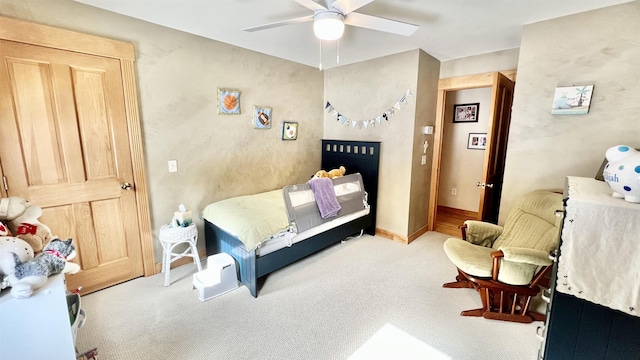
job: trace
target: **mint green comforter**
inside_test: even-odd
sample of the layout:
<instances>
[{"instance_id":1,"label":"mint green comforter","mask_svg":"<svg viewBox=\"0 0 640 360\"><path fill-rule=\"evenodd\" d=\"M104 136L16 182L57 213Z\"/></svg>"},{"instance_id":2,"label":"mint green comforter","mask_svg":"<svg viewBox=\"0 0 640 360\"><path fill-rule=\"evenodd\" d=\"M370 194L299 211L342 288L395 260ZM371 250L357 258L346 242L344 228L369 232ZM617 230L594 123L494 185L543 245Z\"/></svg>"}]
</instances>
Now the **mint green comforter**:
<instances>
[{"instance_id":1,"label":"mint green comforter","mask_svg":"<svg viewBox=\"0 0 640 360\"><path fill-rule=\"evenodd\" d=\"M283 198L282 189L251 195L240 196L223 200L207 205L201 214L205 219L238 238L245 246L248 251L256 250L260 243L283 231L286 231L289 225Z\"/></svg>"}]
</instances>

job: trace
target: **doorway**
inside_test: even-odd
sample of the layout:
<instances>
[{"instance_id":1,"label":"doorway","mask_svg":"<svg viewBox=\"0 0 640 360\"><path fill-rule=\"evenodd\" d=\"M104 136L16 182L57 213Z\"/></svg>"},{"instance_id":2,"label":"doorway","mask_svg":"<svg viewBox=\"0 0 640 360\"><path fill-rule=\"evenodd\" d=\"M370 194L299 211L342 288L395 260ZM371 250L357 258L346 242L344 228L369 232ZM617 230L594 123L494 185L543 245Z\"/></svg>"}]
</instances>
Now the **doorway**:
<instances>
[{"instance_id":1,"label":"doorway","mask_svg":"<svg viewBox=\"0 0 640 360\"><path fill-rule=\"evenodd\" d=\"M455 236L461 236L457 226L467 219L474 219L497 222L507 142L513 96L514 82L516 71L500 72L444 79L439 80L437 112L437 122L434 137L434 147L429 210L428 230L436 230L436 224L439 231ZM487 124L461 124L468 128L459 127L456 132L452 132L453 103L458 103L458 97L465 90L480 91L484 89L490 92L490 100L479 102L485 104ZM465 172L470 166L459 166L458 170L464 171L452 174L447 168L457 166L447 161L446 148L451 145L448 141L455 137L466 146L462 152L475 151L478 159L470 156L471 160L481 165L481 174L470 170ZM458 188L451 186L451 181L464 182L464 191L469 195L474 191L479 191L479 198L475 197L477 208L467 203L461 208L445 206L447 199L443 200L441 205L439 199L445 194L457 194L452 196L459 196ZM472 136L486 134L486 145L483 149L471 142ZM461 97L459 101L464 102L470 98ZM474 201L473 195L464 198ZM454 175L457 179L446 178ZM452 145L460 148L460 143ZM471 152L466 155L475 155Z\"/></svg>"},{"instance_id":2,"label":"doorway","mask_svg":"<svg viewBox=\"0 0 640 360\"><path fill-rule=\"evenodd\" d=\"M476 185L482 178L484 166L484 150L490 115L491 87L464 89L449 92L446 97L441 152L441 161L439 189L436 211L436 231L455 236L460 236L459 226L465 220L478 218L478 208L481 193L480 188ZM471 115L460 119L455 115L468 113L468 109L472 111Z\"/></svg>"}]
</instances>

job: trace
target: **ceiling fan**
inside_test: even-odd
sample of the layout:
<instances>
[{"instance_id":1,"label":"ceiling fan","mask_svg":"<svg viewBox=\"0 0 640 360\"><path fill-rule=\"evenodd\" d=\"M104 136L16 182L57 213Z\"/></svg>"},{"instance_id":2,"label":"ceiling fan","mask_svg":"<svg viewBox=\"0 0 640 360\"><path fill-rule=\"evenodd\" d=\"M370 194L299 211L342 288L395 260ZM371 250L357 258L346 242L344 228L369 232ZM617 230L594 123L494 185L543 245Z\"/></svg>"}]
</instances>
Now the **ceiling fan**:
<instances>
[{"instance_id":1,"label":"ceiling fan","mask_svg":"<svg viewBox=\"0 0 640 360\"><path fill-rule=\"evenodd\" d=\"M314 11L313 15L306 16L248 28L242 30L252 32L298 23L314 21L314 32L317 38L321 40L336 40L340 39L343 33L345 25L349 25L407 36L411 36L420 26L407 23L354 12L356 10L374 1L375 0L324 0L324 6L312 0L294 0L299 4L309 9Z\"/></svg>"}]
</instances>

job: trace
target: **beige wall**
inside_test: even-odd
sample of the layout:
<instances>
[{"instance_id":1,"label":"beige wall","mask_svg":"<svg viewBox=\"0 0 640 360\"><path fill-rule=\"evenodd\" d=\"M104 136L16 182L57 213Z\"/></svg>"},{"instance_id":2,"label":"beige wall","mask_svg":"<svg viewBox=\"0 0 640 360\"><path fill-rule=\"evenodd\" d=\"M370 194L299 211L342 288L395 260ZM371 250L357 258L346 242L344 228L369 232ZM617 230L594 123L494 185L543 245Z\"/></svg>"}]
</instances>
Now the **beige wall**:
<instances>
[{"instance_id":1,"label":"beige wall","mask_svg":"<svg viewBox=\"0 0 640 360\"><path fill-rule=\"evenodd\" d=\"M39 0L0 0L0 14L7 16L133 43L136 50L136 66L154 239L161 225L170 221L174 210L182 203L194 212L194 219L202 231L200 211L207 203L235 195L260 192L307 180L320 167L320 142L323 130L322 124L323 74L316 69L112 13L68 0ZM218 115L216 105L216 91L221 87L241 90L241 115ZM273 108L271 129L259 130L253 128L251 114L254 105L269 106ZM281 141L281 125L283 120L298 121L300 133L296 141ZM178 161L178 173L168 173L166 162L172 158ZM158 242L154 241L155 260L159 263L162 252ZM204 237L200 236L199 247L204 248Z\"/></svg>"},{"instance_id":2,"label":"beige wall","mask_svg":"<svg viewBox=\"0 0 640 360\"><path fill-rule=\"evenodd\" d=\"M603 160L606 149L619 144L626 144L640 148L640 122L638 118L640 85L640 1L624 4L533 24L524 27L519 59L510 132L500 216L501 223L515 202L523 193L537 189L562 189L566 175L594 177ZM589 113L585 115L551 115L550 111L555 87L573 85L590 84L595 85Z\"/></svg>"},{"instance_id":3,"label":"beige wall","mask_svg":"<svg viewBox=\"0 0 640 360\"><path fill-rule=\"evenodd\" d=\"M414 50L364 62L342 66L325 71L325 81L324 85L325 97L339 112L351 119L361 120L374 118L388 110L409 90L415 95L400 110L396 110L394 116L373 128L355 128L342 124L329 114L325 113L324 136L329 139L381 141L381 153L378 198L377 228L405 238L410 234L409 224L412 186L421 187L426 178L424 174L416 175L417 171L413 171L415 161L420 159L417 153L422 154L422 145L421 136L416 136L415 131L416 127L423 126L435 116L435 92L439 70L439 62L420 50ZM418 93L418 82L419 74L425 74L421 78L420 93ZM421 178L414 183L412 179L414 175ZM427 213L423 217L426 224Z\"/></svg>"},{"instance_id":4,"label":"beige wall","mask_svg":"<svg viewBox=\"0 0 640 360\"><path fill-rule=\"evenodd\" d=\"M479 207L480 195L480 188L476 187L476 182L481 181L483 173L485 151L467 148L469 133L487 133L490 113L491 93L491 88L479 88L449 92L447 96L444 127L443 131L442 152L438 205L443 206L477 212ZM468 103L479 103L478 122L466 123L453 123L453 110L454 104L466 104ZM457 192L456 196L451 193L454 187Z\"/></svg>"},{"instance_id":5,"label":"beige wall","mask_svg":"<svg viewBox=\"0 0 640 360\"><path fill-rule=\"evenodd\" d=\"M442 62L440 69L440 79L463 76L485 73L504 70L512 70L517 68L519 53L519 48L517 48L482 54Z\"/></svg>"},{"instance_id":6,"label":"beige wall","mask_svg":"<svg viewBox=\"0 0 640 360\"><path fill-rule=\"evenodd\" d=\"M428 125L434 126L436 110L439 61L423 51L419 51L418 82L416 101L416 111L413 134L413 148L412 171L410 193L410 207L407 232L411 240L426 230L428 220L431 174L431 167L433 155L433 135L425 135L422 128ZM427 150L425 155L423 148L426 140ZM426 159L426 164L421 162L424 155Z\"/></svg>"}]
</instances>

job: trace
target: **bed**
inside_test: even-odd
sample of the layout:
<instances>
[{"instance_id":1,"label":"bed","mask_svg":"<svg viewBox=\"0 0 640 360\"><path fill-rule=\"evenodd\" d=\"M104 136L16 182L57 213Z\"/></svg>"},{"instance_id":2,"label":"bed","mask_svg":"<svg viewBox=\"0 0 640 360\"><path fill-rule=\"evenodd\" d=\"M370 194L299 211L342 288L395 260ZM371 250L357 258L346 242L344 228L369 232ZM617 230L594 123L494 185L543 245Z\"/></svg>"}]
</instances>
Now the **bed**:
<instances>
[{"instance_id":1,"label":"bed","mask_svg":"<svg viewBox=\"0 0 640 360\"><path fill-rule=\"evenodd\" d=\"M333 169L343 165L347 170L345 176L333 180L334 189L342 208L335 218L321 219L309 206L309 184L294 184L279 190L225 200L208 205L203 211L205 230L205 239L207 256L223 252L232 256L236 260L241 283L245 285L255 298L258 294L258 280L272 272L354 235L364 233L375 234L375 227L380 147L380 142L345 141L339 140L322 140L322 169ZM250 218L257 221L242 230L233 227L227 222L235 213L245 219ZM259 230L272 232L272 239L255 238L254 229L269 228ZM228 201L241 201L234 210L222 210ZM278 210L266 210L268 206L276 206ZM256 208L249 208L249 204L258 204Z\"/></svg>"}]
</instances>

